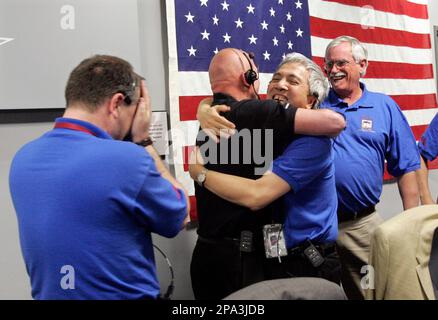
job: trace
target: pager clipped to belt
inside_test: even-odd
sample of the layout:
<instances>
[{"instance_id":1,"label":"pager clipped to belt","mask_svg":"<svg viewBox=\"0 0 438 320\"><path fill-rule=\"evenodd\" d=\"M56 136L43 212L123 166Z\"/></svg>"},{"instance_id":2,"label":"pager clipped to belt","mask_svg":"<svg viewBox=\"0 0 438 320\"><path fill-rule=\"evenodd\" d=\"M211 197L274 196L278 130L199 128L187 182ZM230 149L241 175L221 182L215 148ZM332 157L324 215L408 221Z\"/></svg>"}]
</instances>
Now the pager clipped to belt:
<instances>
[{"instance_id":1,"label":"pager clipped to belt","mask_svg":"<svg viewBox=\"0 0 438 320\"><path fill-rule=\"evenodd\" d=\"M312 265L312 266L316 268L323 264L325 260L324 258L315 246L309 241L307 241L307 246L304 250L303 252L306 257Z\"/></svg>"},{"instance_id":2,"label":"pager clipped to belt","mask_svg":"<svg viewBox=\"0 0 438 320\"><path fill-rule=\"evenodd\" d=\"M287 254L287 250L284 235L282 224L270 224L264 226L263 231L264 244L265 248L265 253L267 258L274 258L288 255Z\"/></svg>"},{"instance_id":3,"label":"pager clipped to belt","mask_svg":"<svg viewBox=\"0 0 438 320\"><path fill-rule=\"evenodd\" d=\"M253 245L253 234L252 232L247 230L243 230L241 233L240 244L240 251L243 252L251 252L254 250Z\"/></svg>"}]
</instances>

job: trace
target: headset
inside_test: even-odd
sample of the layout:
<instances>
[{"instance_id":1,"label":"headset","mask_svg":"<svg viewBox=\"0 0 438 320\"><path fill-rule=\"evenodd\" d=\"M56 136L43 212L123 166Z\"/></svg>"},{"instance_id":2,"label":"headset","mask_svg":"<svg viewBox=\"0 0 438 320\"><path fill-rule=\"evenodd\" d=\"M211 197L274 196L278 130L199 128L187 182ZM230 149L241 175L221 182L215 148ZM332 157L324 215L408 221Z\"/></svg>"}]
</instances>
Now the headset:
<instances>
[{"instance_id":1,"label":"headset","mask_svg":"<svg viewBox=\"0 0 438 320\"><path fill-rule=\"evenodd\" d=\"M257 79L258 81L258 75L256 71L253 68L251 61L251 59L254 60L254 55L255 54L251 53L242 52L245 57L247 60L250 66L250 69L245 72L244 75L244 79L247 85L251 86L252 84L252 87Z\"/></svg>"},{"instance_id":2,"label":"headset","mask_svg":"<svg viewBox=\"0 0 438 320\"><path fill-rule=\"evenodd\" d=\"M252 60L254 61L255 55L251 52L247 52L240 50L239 50L245 57L249 64L250 68L251 69L249 69L243 73L243 80L245 85L250 86L252 87L255 94L260 101L260 98L258 94L255 89L254 84L259 78L258 73L254 70L253 65L251 61ZM242 60L240 55L234 50L233 50L238 56L241 62L243 68L244 68L244 64Z\"/></svg>"},{"instance_id":3,"label":"headset","mask_svg":"<svg viewBox=\"0 0 438 320\"><path fill-rule=\"evenodd\" d=\"M254 61L255 56L252 52L246 53L248 52L242 52L243 54L246 58L250 66L250 69L245 72L244 75L244 80L247 85L252 86L254 92L257 97L258 100L260 100L260 97L255 88L254 84L259 78L258 74L253 68L251 61L252 60Z\"/></svg>"}]
</instances>

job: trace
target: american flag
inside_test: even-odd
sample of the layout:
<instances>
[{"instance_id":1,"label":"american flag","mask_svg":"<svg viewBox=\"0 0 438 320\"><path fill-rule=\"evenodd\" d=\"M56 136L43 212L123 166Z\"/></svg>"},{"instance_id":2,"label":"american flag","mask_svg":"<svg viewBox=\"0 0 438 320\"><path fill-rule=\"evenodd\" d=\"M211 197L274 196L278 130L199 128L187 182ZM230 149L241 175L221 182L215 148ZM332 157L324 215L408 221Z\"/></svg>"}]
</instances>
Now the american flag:
<instances>
[{"instance_id":1,"label":"american flag","mask_svg":"<svg viewBox=\"0 0 438 320\"><path fill-rule=\"evenodd\" d=\"M173 147L173 157L177 179L183 182L190 194L194 194L193 182L188 174L186 163L198 131L196 112L199 100L211 95L207 70L211 59L218 50L227 47L234 47L253 52L260 71L261 86L259 91L265 94L272 73L284 55L293 51L300 52L309 57L322 66L326 46L334 38L341 35L349 35L357 38L366 45L369 52L369 67L364 81L369 90L387 93L399 104L410 124L417 141L437 111L436 86L433 71L433 59L428 15L427 0L279 0L166 0L169 47L169 70L170 112ZM193 214L196 210L194 198L192 197Z\"/></svg>"}]
</instances>

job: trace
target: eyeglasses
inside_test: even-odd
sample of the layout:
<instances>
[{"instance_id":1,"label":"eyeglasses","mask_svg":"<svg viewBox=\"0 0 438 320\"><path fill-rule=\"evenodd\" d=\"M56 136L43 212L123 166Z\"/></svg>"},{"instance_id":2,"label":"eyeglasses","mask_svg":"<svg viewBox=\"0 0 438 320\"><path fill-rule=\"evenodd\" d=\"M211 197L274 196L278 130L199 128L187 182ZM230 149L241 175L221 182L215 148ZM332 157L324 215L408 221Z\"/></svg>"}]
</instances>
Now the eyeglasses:
<instances>
[{"instance_id":1,"label":"eyeglasses","mask_svg":"<svg viewBox=\"0 0 438 320\"><path fill-rule=\"evenodd\" d=\"M354 61L342 60L334 60L332 61L328 61L324 63L324 69L327 70L331 70L335 64L337 67L338 68L342 68L349 64L353 62Z\"/></svg>"}]
</instances>

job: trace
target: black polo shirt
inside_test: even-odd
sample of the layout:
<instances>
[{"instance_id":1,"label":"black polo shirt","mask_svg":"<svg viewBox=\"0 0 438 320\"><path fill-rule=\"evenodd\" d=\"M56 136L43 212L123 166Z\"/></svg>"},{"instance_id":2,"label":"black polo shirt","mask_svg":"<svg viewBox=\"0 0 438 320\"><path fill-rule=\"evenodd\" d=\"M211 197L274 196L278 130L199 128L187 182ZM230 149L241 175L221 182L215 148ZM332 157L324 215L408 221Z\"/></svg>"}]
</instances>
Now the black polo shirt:
<instances>
[{"instance_id":1,"label":"black polo shirt","mask_svg":"<svg viewBox=\"0 0 438 320\"><path fill-rule=\"evenodd\" d=\"M210 170L257 180L261 176L255 174L255 168L269 167L270 163L259 163L262 158L274 159L281 154L294 137L294 122L297 109L293 107L285 108L275 100L247 100L237 101L229 95L218 93L214 95L213 105L225 104L231 107L231 111L221 114L236 125L237 133L231 139L223 139L217 144L200 131L197 138L197 144L205 152L210 163L206 163L205 167ZM198 233L201 237L219 239L227 237L234 238L240 238L241 230L259 231L265 223L272 223L272 210L279 210L274 204L255 212L247 208L232 203L217 196L205 188L199 186L195 182L195 190L197 202L197 209L199 222ZM266 130L271 130L273 146L265 143ZM238 147L233 147L233 143L237 142ZM238 135L241 141L236 141Z\"/></svg>"}]
</instances>

